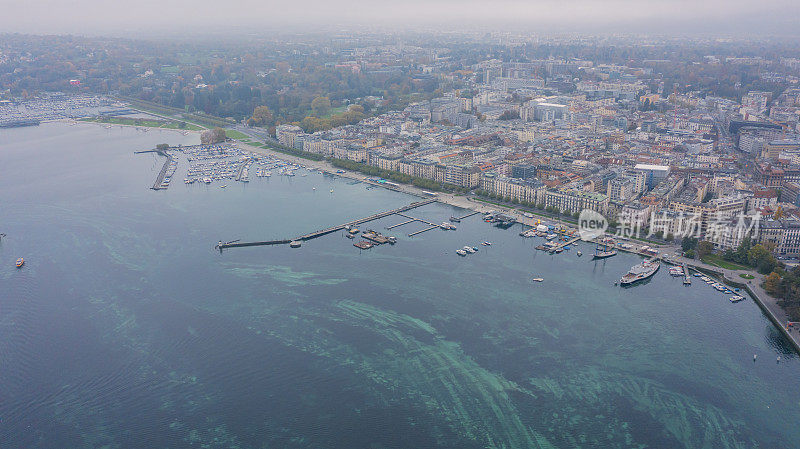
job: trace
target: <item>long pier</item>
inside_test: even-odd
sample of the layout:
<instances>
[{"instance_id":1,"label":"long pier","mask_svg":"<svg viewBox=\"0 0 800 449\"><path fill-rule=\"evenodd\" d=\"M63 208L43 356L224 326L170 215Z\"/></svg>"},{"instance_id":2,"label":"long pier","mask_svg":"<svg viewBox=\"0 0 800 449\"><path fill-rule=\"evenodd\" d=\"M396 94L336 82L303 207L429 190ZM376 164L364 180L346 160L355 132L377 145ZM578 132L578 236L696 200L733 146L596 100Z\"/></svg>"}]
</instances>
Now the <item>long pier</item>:
<instances>
[{"instance_id":1,"label":"long pier","mask_svg":"<svg viewBox=\"0 0 800 449\"><path fill-rule=\"evenodd\" d=\"M412 237L418 234L434 229L439 228L439 226L438 225L434 225L415 232L411 233L408 234L409 237Z\"/></svg>"},{"instance_id":2,"label":"long pier","mask_svg":"<svg viewBox=\"0 0 800 449\"><path fill-rule=\"evenodd\" d=\"M411 223L417 221L416 219L411 219L394 225L388 226L385 228L388 230Z\"/></svg>"},{"instance_id":3,"label":"long pier","mask_svg":"<svg viewBox=\"0 0 800 449\"><path fill-rule=\"evenodd\" d=\"M470 217L482 213L478 211L473 211L461 217L456 217L457 220L463 220Z\"/></svg>"},{"instance_id":4,"label":"long pier","mask_svg":"<svg viewBox=\"0 0 800 449\"><path fill-rule=\"evenodd\" d=\"M228 248L256 246L274 245L305 241L309 240L342 230L349 226L355 226L392 215L397 214L402 216L403 212L429 204L438 201L434 198L416 202L410 204L396 209L378 213L335 226L302 235L294 239L287 239L255 242L225 243L216 246L220 250Z\"/></svg>"},{"instance_id":5,"label":"long pier","mask_svg":"<svg viewBox=\"0 0 800 449\"><path fill-rule=\"evenodd\" d=\"M166 157L164 164L151 189L156 190L160 190L164 188L161 185L165 176L169 166L173 159L172 156L165 152L158 150L154 151L161 155Z\"/></svg>"}]
</instances>

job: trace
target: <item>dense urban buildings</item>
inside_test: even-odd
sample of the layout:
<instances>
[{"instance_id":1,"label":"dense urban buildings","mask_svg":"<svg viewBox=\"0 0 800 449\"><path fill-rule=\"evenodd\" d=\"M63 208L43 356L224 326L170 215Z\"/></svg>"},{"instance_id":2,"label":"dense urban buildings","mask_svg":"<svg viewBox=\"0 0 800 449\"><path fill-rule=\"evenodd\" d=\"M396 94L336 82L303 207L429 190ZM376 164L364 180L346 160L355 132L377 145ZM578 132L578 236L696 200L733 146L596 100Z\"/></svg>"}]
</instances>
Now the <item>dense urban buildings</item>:
<instances>
[{"instance_id":1,"label":"dense urban buildings","mask_svg":"<svg viewBox=\"0 0 800 449\"><path fill-rule=\"evenodd\" d=\"M703 448L788 447L800 439L800 359L800 48L796 40L772 37L752 21L733 37L716 36L707 20L689 37L623 34L533 33L531 24L495 28L463 19L479 11L547 13L546 2L412 2L363 2L364 10L394 10L387 22L414 11L448 10L446 27L415 31L379 20L356 27L331 20L337 1L213 5L196 0L159 35L137 29L138 39L72 35L0 34L0 446L12 448L265 448ZM567 15L638 10L637 27L655 27L679 1L563 8ZM222 19L238 12L252 20L283 20L296 5L311 5L301 19L323 18L319 28L225 26ZM738 4L711 4L681 9L686 18L668 23L672 34L709 14L733 22ZM90 0L70 4L87 20L119 7L78 8ZM205 14L214 19L208 27L186 26ZM173 1L153 7L166 21ZM54 2L29 20L44 21ZM121 13L133 15L143 5L132 2Z\"/></svg>"}]
</instances>

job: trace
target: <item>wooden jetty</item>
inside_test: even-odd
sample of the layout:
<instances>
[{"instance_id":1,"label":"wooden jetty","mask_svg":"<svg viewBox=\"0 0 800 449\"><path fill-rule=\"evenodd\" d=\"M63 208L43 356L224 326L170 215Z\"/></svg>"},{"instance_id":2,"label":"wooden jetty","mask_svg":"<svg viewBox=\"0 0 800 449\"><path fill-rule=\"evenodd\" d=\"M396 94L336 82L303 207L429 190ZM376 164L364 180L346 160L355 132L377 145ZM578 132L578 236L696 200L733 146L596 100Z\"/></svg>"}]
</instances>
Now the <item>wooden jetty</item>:
<instances>
[{"instance_id":1,"label":"wooden jetty","mask_svg":"<svg viewBox=\"0 0 800 449\"><path fill-rule=\"evenodd\" d=\"M392 215L397 214L403 216L403 212L429 204L438 201L434 198L412 203L406 206L383 212L378 213L335 226L323 229L303 235L293 239L287 239L256 242L226 243L217 245L218 249L241 247L272 245L289 243L294 241L299 242L309 240L342 230L349 226L355 226Z\"/></svg>"}]
</instances>

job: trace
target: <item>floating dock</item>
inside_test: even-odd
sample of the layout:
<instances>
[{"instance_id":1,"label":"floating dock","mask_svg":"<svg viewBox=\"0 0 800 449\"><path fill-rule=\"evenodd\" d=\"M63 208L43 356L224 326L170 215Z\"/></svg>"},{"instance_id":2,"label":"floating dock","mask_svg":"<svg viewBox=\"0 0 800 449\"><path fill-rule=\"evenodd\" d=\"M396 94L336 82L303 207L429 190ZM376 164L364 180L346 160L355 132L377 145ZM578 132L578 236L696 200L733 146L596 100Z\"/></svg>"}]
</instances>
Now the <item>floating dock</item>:
<instances>
[{"instance_id":1,"label":"floating dock","mask_svg":"<svg viewBox=\"0 0 800 449\"><path fill-rule=\"evenodd\" d=\"M370 242L366 241L361 241L353 243L353 246L357 247L360 249L369 249L374 245Z\"/></svg>"},{"instance_id":2,"label":"floating dock","mask_svg":"<svg viewBox=\"0 0 800 449\"><path fill-rule=\"evenodd\" d=\"M549 251L549 252L553 253L560 249L563 250L564 247L567 246L571 245L580 240L579 236L571 239L567 241L559 243L552 247Z\"/></svg>"}]
</instances>

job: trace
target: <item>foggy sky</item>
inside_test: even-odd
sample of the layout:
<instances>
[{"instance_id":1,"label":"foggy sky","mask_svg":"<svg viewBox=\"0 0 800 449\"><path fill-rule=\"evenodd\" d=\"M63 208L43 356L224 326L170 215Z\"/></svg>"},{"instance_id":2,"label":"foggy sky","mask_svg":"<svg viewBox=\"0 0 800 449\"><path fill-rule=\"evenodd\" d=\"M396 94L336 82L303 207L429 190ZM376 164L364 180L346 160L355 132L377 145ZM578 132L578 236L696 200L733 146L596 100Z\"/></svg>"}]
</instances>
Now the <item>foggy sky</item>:
<instances>
[{"instance_id":1,"label":"foggy sky","mask_svg":"<svg viewBox=\"0 0 800 449\"><path fill-rule=\"evenodd\" d=\"M265 30L360 24L370 26L387 25L396 29L432 27L455 31L467 31L477 28L509 29L526 31L599 32L650 32L664 34L701 33L723 33L729 35L799 35L799 0L529 0L395 0L139 0L118 2L113 0L0 0L0 32L15 32L41 34L101 34L146 37L147 32L191 29L195 33L205 27L261 27Z\"/></svg>"}]
</instances>

